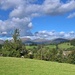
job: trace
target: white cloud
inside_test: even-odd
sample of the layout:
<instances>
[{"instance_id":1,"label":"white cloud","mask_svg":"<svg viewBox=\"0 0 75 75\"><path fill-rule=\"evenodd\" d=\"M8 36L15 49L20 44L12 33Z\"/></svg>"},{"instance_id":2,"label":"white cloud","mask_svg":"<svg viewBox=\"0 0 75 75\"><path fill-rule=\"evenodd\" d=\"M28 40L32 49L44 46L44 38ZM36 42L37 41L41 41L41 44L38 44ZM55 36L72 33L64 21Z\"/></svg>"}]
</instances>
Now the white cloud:
<instances>
[{"instance_id":1,"label":"white cloud","mask_svg":"<svg viewBox=\"0 0 75 75\"><path fill-rule=\"evenodd\" d=\"M0 34L2 34L6 35L7 33L8 32L3 32Z\"/></svg>"},{"instance_id":2,"label":"white cloud","mask_svg":"<svg viewBox=\"0 0 75 75\"><path fill-rule=\"evenodd\" d=\"M55 32L51 31L45 31L47 30L43 31L40 31L35 33L35 37L43 38L48 39L63 38L68 39L70 39L75 38L75 32L74 31L66 32L68 33L61 31L62 32L58 32L54 31Z\"/></svg>"},{"instance_id":3,"label":"white cloud","mask_svg":"<svg viewBox=\"0 0 75 75\"><path fill-rule=\"evenodd\" d=\"M75 17L75 12L71 14L66 18L71 18Z\"/></svg>"},{"instance_id":4,"label":"white cloud","mask_svg":"<svg viewBox=\"0 0 75 75\"><path fill-rule=\"evenodd\" d=\"M60 1L62 0L45 0L44 4L43 5L44 10L46 14L51 15L57 15L64 14L75 9L75 0L69 0L71 1L64 3Z\"/></svg>"},{"instance_id":5,"label":"white cloud","mask_svg":"<svg viewBox=\"0 0 75 75\"><path fill-rule=\"evenodd\" d=\"M24 17L26 18L19 19L21 18L14 18L7 20L4 21L0 20L0 32L8 32L8 33L13 31L13 30L17 28L18 29L20 29L20 32L22 36L27 35L25 34L29 35L27 34L31 35L30 29L32 28L32 24L30 18Z\"/></svg>"},{"instance_id":6,"label":"white cloud","mask_svg":"<svg viewBox=\"0 0 75 75\"><path fill-rule=\"evenodd\" d=\"M32 28L32 23L29 23L28 27L31 28Z\"/></svg>"},{"instance_id":7,"label":"white cloud","mask_svg":"<svg viewBox=\"0 0 75 75\"><path fill-rule=\"evenodd\" d=\"M32 4L27 4L26 6L20 5L22 6L19 6L10 13L10 17L17 17L21 18L26 17L35 17L40 15L41 11L38 10L41 10L41 6L39 5L34 5L36 4L30 5Z\"/></svg>"},{"instance_id":8,"label":"white cloud","mask_svg":"<svg viewBox=\"0 0 75 75\"><path fill-rule=\"evenodd\" d=\"M60 0L46 0L41 4L42 5L38 4L31 3L29 2L33 0L0 0L2 2L0 4L2 9L8 9L13 8L12 12L10 12L10 17L24 17L29 15L30 16L33 14L38 15L42 13L46 15L58 15L63 14L67 12L71 11L75 9L75 0L68 0L70 1L67 0L66 3L64 3ZM34 0L33 1L34 3Z\"/></svg>"},{"instance_id":9,"label":"white cloud","mask_svg":"<svg viewBox=\"0 0 75 75\"><path fill-rule=\"evenodd\" d=\"M17 8L19 6L27 3L27 0L0 0L0 5L2 9L6 10L12 8Z\"/></svg>"},{"instance_id":10,"label":"white cloud","mask_svg":"<svg viewBox=\"0 0 75 75\"><path fill-rule=\"evenodd\" d=\"M33 18L38 16L47 15L53 15L53 16L57 15L64 14L73 10L75 10L75 0L69 0L68 2L68 0L64 3L60 0L43 0L45 1L41 4L35 4L34 1L36 0L0 0L0 9L4 10L8 11L6 10L12 9L9 14L9 18L8 19L4 21L0 20L0 32L5 32L10 33L8 32L13 31L13 29L17 28L21 30L21 35L31 35L33 34L29 31L32 29L32 25L33 25L31 21L32 19ZM41 35L39 36L43 35L45 37L50 36L57 37L58 35L58 33L54 32L49 32L48 34L48 31L43 31L38 33ZM69 15L68 18L71 18L75 16L74 12L73 14ZM66 33L61 32L60 35L62 36ZM68 36L68 34L65 35Z\"/></svg>"},{"instance_id":11,"label":"white cloud","mask_svg":"<svg viewBox=\"0 0 75 75\"><path fill-rule=\"evenodd\" d=\"M41 5L37 4L32 4L28 2L30 1L26 0L20 0L18 1L16 0L16 2L13 0L14 1L7 0L7 2L6 0L2 6L5 7L3 6L7 7L8 8L13 7L14 8L10 14L10 17L18 17L22 18L26 16L32 17L33 15L33 17L38 16L43 14L44 16L44 14L47 15L57 15L64 14L75 9L75 0L72 0L68 2L66 0L66 3L61 2L61 0L45 0ZM10 5L10 6L7 5L11 4ZM5 5L6 3L6 6Z\"/></svg>"},{"instance_id":12,"label":"white cloud","mask_svg":"<svg viewBox=\"0 0 75 75\"><path fill-rule=\"evenodd\" d=\"M23 38L29 38L33 40L34 39L46 39L50 40L54 39L59 38L71 39L75 38L75 32L74 31L66 32L68 33L61 31L62 32L58 32L54 31L56 32L50 31L45 31L47 32L41 31L35 33L37 33L37 35L29 36L30 35L20 37ZM10 37L8 38L7 39L11 40L9 39L13 39ZM2 38L5 39L7 38ZM53 35L53 33L54 33L54 34ZM0 39L1 39L1 38L0 37Z\"/></svg>"}]
</instances>

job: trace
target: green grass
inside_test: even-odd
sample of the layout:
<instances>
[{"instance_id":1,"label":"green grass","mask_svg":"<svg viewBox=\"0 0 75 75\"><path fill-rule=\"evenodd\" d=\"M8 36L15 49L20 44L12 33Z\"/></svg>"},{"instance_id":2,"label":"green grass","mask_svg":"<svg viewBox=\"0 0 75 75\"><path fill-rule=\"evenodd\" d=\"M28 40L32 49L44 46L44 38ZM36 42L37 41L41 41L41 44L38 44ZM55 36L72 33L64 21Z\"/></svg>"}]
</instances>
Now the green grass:
<instances>
[{"instance_id":1,"label":"green grass","mask_svg":"<svg viewBox=\"0 0 75 75\"><path fill-rule=\"evenodd\" d=\"M62 50L66 49L65 50L69 48L74 48L74 46L69 43L60 43L62 44L58 44L59 49L64 49ZM54 45L46 45L45 44L44 49L45 47L51 49L56 48L56 46ZM33 49L34 47L37 48L37 46L26 46L27 49Z\"/></svg>"},{"instance_id":2,"label":"green grass","mask_svg":"<svg viewBox=\"0 0 75 75\"><path fill-rule=\"evenodd\" d=\"M31 59L17 58L12 58L6 57L8 58L4 57L0 57L0 75L75 75L75 65L69 64L60 63L47 61L37 60L32 59L31 61Z\"/></svg>"},{"instance_id":3,"label":"green grass","mask_svg":"<svg viewBox=\"0 0 75 75\"><path fill-rule=\"evenodd\" d=\"M33 49L34 47L37 48L37 46L26 46L26 49Z\"/></svg>"},{"instance_id":4,"label":"green grass","mask_svg":"<svg viewBox=\"0 0 75 75\"><path fill-rule=\"evenodd\" d=\"M50 49L56 48L56 46L54 45L49 45L45 46L48 47Z\"/></svg>"},{"instance_id":5,"label":"green grass","mask_svg":"<svg viewBox=\"0 0 75 75\"><path fill-rule=\"evenodd\" d=\"M69 43L62 43L57 46L61 49L67 49L73 47L75 47Z\"/></svg>"}]
</instances>

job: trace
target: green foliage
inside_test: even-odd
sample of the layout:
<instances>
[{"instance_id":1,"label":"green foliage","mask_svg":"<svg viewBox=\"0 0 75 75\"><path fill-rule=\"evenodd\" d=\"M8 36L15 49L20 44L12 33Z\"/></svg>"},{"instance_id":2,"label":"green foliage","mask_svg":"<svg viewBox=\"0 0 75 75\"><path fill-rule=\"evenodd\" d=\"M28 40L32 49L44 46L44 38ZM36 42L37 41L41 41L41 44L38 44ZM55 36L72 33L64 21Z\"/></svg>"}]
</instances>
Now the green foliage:
<instances>
[{"instance_id":1,"label":"green foliage","mask_svg":"<svg viewBox=\"0 0 75 75\"><path fill-rule=\"evenodd\" d=\"M2 56L2 45L0 45L0 56Z\"/></svg>"},{"instance_id":2,"label":"green foliage","mask_svg":"<svg viewBox=\"0 0 75 75\"><path fill-rule=\"evenodd\" d=\"M19 29L15 29L13 36L13 39L15 43L16 43L19 38Z\"/></svg>"},{"instance_id":3,"label":"green foliage","mask_svg":"<svg viewBox=\"0 0 75 75\"><path fill-rule=\"evenodd\" d=\"M74 39L70 41L71 45L75 46L75 39Z\"/></svg>"},{"instance_id":4,"label":"green foliage","mask_svg":"<svg viewBox=\"0 0 75 75\"><path fill-rule=\"evenodd\" d=\"M2 52L3 56L18 57L20 57L20 53L24 48L23 49L22 45L23 47L22 42L19 37L19 30L17 28L14 32L13 37L13 41L12 42L7 40L5 41L3 47L2 48Z\"/></svg>"},{"instance_id":5,"label":"green foliage","mask_svg":"<svg viewBox=\"0 0 75 75\"><path fill-rule=\"evenodd\" d=\"M55 49L50 49L47 47L42 46L44 45L39 45L37 49L37 52L34 53L34 58L44 60L50 61L48 60L52 61L55 61L57 53L57 50Z\"/></svg>"},{"instance_id":6,"label":"green foliage","mask_svg":"<svg viewBox=\"0 0 75 75\"><path fill-rule=\"evenodd\" d=\"M62 60L64 59L63 56L63 51L61 50L59 50L56 58L56 61L61 63L65 61Z\"/></svg>"},{"instance_id":7,"label":"green foliage","mask_svg":"<svg viewBox=\"0 0 75 75\"><path fill-rule=\"evenodd\" d=\"M71 46L70 43L62 43L62 44L57 44L57 45L55 45L56 47L53 48L50 48L51 47L54 46L54 45L50 45L50 47L49 47L49 45L38 45L38 46L30 46L29 50L33 53L32 55L33 55L33 58L35 58L35 59L46 60L46 61L57 61L57 62L63 63L64 62L64 63L73 63L74 64L73 61L72 62L70 62L70 60L73 60L71 59L72 56L71 55L68 57L68 55L71 54L68 51L72 51L75 50L74 46ZM63 53L64 50L66 52L66 55L64 55L64 53ZM66 48L66 47L68 47ZM72 50L72 49L74 49ZM60 47L61 47L61 48ZM63 47L63 48L62 47ZM64 49L65 48L65 49ZM66 51L67 51L67 52ZM68 60L69 60L69 61Z\"/></svg>"},{"instance_id":8,"label":"green foliage","mask_svg":"<svg viewBox=\"0 0 75 75\"><path fill-rule=\"evenodd\" d=\"M71 52L68 56L68 63L75 64L75 50Z\"/></svg>"}]
</instances>

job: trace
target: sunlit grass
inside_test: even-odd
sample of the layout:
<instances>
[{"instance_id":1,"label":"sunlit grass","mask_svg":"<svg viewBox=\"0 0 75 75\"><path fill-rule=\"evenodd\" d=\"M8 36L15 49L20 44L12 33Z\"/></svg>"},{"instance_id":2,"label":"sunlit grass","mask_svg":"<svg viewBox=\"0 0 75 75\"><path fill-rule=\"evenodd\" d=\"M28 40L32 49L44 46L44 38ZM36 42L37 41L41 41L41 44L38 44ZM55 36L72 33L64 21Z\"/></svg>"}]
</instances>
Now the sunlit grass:
<instances>
[{"instance_id":1,"label":"sunlit grass","mask_svg":"<svg viewBox=\"0 0 75 75\"><path fill-rule=\"evenodd\" d=\"M31 61L31 59L19 58L12 58L6 57L8 58L4 57L0 57L0 75L75 75L75 65L60 63L47 61L37 60L32 59Z\"/></svg>"},{"instance_id":2,"label":"sunlit grass","mask_svg":"<svg viewBox=\"0 0 75 75\"><path fill-rule=\"evenodd\" d=\"M57 46L61 49L67 49L73 47L75 47L69 43L62 43Z\"/></svg>"}]
</instances>

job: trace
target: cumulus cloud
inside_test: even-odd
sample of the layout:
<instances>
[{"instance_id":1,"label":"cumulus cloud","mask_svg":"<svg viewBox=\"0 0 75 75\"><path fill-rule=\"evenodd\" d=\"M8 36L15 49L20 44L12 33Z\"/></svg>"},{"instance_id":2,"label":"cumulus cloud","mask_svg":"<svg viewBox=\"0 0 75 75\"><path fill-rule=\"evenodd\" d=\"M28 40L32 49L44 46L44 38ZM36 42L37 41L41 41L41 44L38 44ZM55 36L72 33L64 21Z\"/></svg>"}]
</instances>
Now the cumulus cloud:
<instances>
[{"instance_id":1,"label":"cumulus cloud","mask_svg":"<svg viewBox=\"0 0 75 75\"><path fill-rule=\"evenodd\" d=\"M67 32L67 33L63 31L59 32L53 31L48 31L44 30L46 31L41 31L35 32L35 36L34 34L35 37L43 39L43 38L46 39L52 40L50 39L60 38L71 39L75 38L75 32L73 31Z\"/></svg>"},{"instance_id":2,"label":"cumulus cloud","mask_svg":"<svg viewBox=\"0 0 75 75\"><path fill-rule=\"evenodd\" d=\"M0 27L1 25L0 30L2 32L7 32L9 34L10 31L12 31L17 28L20 30L20 33L23 37L25 34L25 36L29 35L33 35L32 34L30 30L32 29L32 24L31 20L32 18L40 15L38 11L39 11L40 6L35 4L31 4L35 1L33 0L34 1L30 0L12 0L14 1L8 0L0 0L0 9L5 10L7 10L12 9L10 13L9 14L9 18L8 19L4 21L0 20Z\"/></svg>"},{"instance_id":3,"label":"cumulus cloud","mask_svg":"<svg viewBox=\"0 0 75 75\"><path fill-rule=\"evenodd\" d=\"M2 9L6 10L12 8L16 8L21 5L29 3L26 1L28 0L0 0L0 4L1 8Z\"/></svg>"},{"instance_id":4,"label":"cumulus cloud","mask_svg":"<svg viewBox=\"0 0 75 75\"><path fill-rule=\"evenodd\" d=\"M20 29L21 34L20 32L21 36L28 35L32 35L30 31L32 27L32 23L30 22L30 18L24 17L26 18L19 19L21 18L16 18L12 17L14 18L7 20L4 21L0 20L0 32L6 32L10 34L11 34L12 31L17 28L18 29Z\"/></svg>"},{"instance_id":5,"label":"cumulus cloud","mask_svg":"<svg viewBox=\"0 0 75 75\"><path fill-rule=\"evenodd\" d=\"M45 31L39 31L35 33L35 36L39 37L38 36L41 38L49 39L53 39L59 36L57 36L58 34L58 33L54 31L49 31L43 30Z\"/></svg>"},{"instance_id":6,"label":"cumulus cloud","mask_svg":"<svg viewBox=\"0 0 75 75\"><path fill-rule=\"evenodd\" d=\"M66 3L64 3L60 0L46 0L41 4L42 5L33 3L29 2L33 0L12 0L14 1L8 0L1 0L1 4L0 2L1 6L1 8L4 9L8 9L13 8L12 12L10 12L10 17L20 17L21 18L27 16L34 16L32 17L37 16L41 14L48 15L56 15L65 14L67 12L71 11L75 9L75 0L68 0L70 1L67 0Z\"/></svg>"},{"instance_id":7,"label":"cumulus cloud","mask_svg":"<svg viewBox=\"0 0 75 75\"><path fill-rule=\"evenodd\" d=\"M10 18L15 17L23 18L26 17L32 17L30 18L35 17L36 17L40 15L41 15L42 11L42 9L41 5L36 4L38 5L34 4L24 4L26 5L21 5L16 8L9 14Z\"/></svg>"},{"instance_id":8,"label":"cumulus cloud","mask_svg":"<svg viewBox=\"0 0 75 75\"><path fill-rule=\"evenodd\" d=\"M32 21L32 18L44 15L52 15L52 16L64 14L73 10L75 10L75 0L67 0L64 4L64 2L61 1L63 0L44 0L42 4L35 4L35 1L38 1L36 0L0 0L0 8L1 10L5 10L7 11L11 9L10 14L9 12L9 17L8 19L4 21L0 20L0 32L6 32L7 34L11 34L12 31L16 28L20 29L21 30L21 34L22 36L27 35L32 35L31 31L30 30L32 29L32 25L33 25L31 21ZM49 32L49 33L46 31L42 31L44 32L39 32L39 33L41 37L41 34L45 36L43 37L51 36L56 37L58 34L55 34L55 32ZM69 14L68 18L71 18L75 16L75 13L74 13L70 15ZM65 34L62 32L60 34L62 36ZM67 34L66 36L68 36Z\"/></svg>"},{"instance_id":9,"label":"cumulus cloud","mask_svg":"<svg viewBox=\"0 0 75 75\"><path fill-rule=\"evenodd\" d=\"M71 1L64 3L60 1L62 0L45 0L44 4L43 5L44 9L42 10L44 10L46 14L51 15L55 16L53 15L59 15L64 14L75 9L75 0L69 0Z\"/></svg>"}]
</instances>

